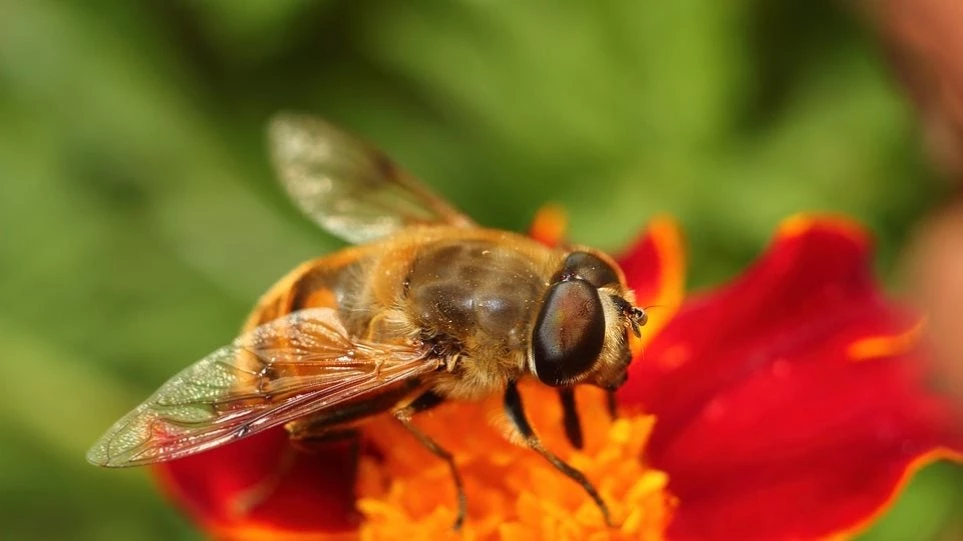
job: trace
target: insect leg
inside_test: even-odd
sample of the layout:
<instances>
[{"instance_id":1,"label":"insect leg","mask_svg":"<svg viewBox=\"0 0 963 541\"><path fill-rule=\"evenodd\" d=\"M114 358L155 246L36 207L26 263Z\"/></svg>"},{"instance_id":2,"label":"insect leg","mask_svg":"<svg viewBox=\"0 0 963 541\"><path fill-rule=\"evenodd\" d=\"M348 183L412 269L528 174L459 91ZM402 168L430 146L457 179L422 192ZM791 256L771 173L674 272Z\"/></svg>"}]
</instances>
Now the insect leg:
<instances>
[{"instance_id":1,"label":"insect leg","mask_svg":"<svg viewBox=\"0 0 963 541\"><path fill-rule=\"evenodd\" d=\"M350 451L352 459L352 463L355 467L361 451L361 434L359 430L355 428L335 428L313 433L307 432L292 434L290 436L290 441L293 447L300 451L308 453L314 453L333 443L346 442L350 445ZM351 472L357 468L352 467Z\"/></svg>"},{"instance_id":2,"label":"insect leg","mask_svg":"<svg viewBox=\"0 0 963 541\"><path fill-rule=\"evenodd\" d=\"M574 389L570 387L559 388L559 395L563 410L563 424L566 436L569 441L574 448L579 449L583 449L583 436L581 426L580 419L575 400Z\"/></svg>"},{"instance_id":3,"label":"insect leg","mask_svg":"<svg viewBox=\"0 0 963 541\"><path fill-rule=\"evenodd\" d=\"M607 525L613 526L607 506L595 488L588 480L583 473L562 460L556 455L545 448L533 430L525 415L522 400L515 382L508 382L504 397L504 406L508 417L518 431L522 435L527 446L542 456L558 470L581 486L597 505L601 512Z\"/></svg>"},{"instance_id":4,"label":"insect leg","mask_svg":"<svg viewBox=\"0 0 963 541\"><path fill-rule=\"evenodd\" d=\"M453 527L456 531L460 529L464 522L467 511L467 503L462 480L452 455L429 436L411 423L412 414L430 409L440 404L445 399L432 391L426 391L407 406L394 412L395 418L412 434L418 439L421 444L433 454L446 462L451 472L457 495L457 515Z\"/></svg>"},{"instance_id":5,"label":"insect leg","mask_svg":"<svg viewBox=\"0 0 963 541\"><path fill-rule=\"evenodd\" d=\"M444 397L432 391L426 391L420 395L403 409L408 410L410 414L412 414L427 411L443 403Z\"/></svg>"},{"instance_id":6,"label":"insect leg","mask_svg":"<svg viewBox=\"0 0 963 541\"><path fill-rule=\"evenodd\" d=\"M618 418L618 409L616 391L606 391L606 403L607 409L611 419L614 420Z\"/></svg>"}]
</instances>

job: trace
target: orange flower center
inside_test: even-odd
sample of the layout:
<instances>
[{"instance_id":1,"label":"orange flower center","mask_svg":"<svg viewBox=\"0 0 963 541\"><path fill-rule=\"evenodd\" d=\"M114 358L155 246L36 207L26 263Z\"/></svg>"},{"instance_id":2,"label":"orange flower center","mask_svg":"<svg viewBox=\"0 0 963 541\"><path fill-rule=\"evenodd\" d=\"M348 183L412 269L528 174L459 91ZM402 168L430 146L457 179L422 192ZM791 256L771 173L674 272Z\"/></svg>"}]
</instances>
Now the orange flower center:
<instances>
[{"instance_id":1,"label":"orange flower center","mask_svg":"<svg viewBox=\"0 0 963 541\"><path fill-rule=\"evenodd\" d=\"M577 396L586 441L583 451L574 450L563 436L561 403L553 390L534 383L521 388L528 415L545 446L585 473L608 505L616 527L607 527L597 506L577 483L560 473L542 457L523 446L507 442L505 434L511 434L497 398L477 403L450 403L419 415L414 422L454 456L464 482L469 514L461 532L452 531L457 509L454 485L447 465L422 447L411 434L391 419L378 419L365 432L385 453L384 459L364 458L360 464L358 507L366 517L361 530L361 540L403 539L532 540L543 539L662 539L675 502L666 490L667 474L646 467L640 458L655 419L645 415L626 415L611 422L604 406L604 393L595 389L578 389Z\"/></svg>"}]
</instances>

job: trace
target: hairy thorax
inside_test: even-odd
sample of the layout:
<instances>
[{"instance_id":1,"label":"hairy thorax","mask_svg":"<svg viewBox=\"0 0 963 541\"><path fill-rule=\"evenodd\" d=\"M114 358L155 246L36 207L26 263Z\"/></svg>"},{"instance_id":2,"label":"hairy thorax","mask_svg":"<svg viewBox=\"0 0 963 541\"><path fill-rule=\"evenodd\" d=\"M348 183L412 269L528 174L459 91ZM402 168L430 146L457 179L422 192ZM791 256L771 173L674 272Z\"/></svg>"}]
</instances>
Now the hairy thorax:
<instances>
[{"instance_id":1,"label":"hairy thorax","mask_svg":"<svg viewBox=\"0 0 963 541\"><path fill-rule=\"evenodd\" d=\"M428 228L409 232L380 243L349 249L308 263L276 286L262 301L260 323L289 311L321 306L336 308L347 330L354 336L377 342L421 341L435 355L446 358L448 370L433 379L433 386L448 397L467 398L483 395L503 387L507 380L525 376L531 328L550 277L560 260L558 253L518 234L482 229Z\"/></svg>"},{"instance_id":2,"label":"hairy thorax","mask_svg":"<svg viewBox=\"0 0 963 541\"><path fill-rule=\"evenodd\" d=\"M406 279L402 310L410 317L422 336L437 352L450 358L452 363L451 370L457 378L439 382L442 391L450 395L471 395L476 388L480 394L502 386L507 378L518 378L524 373L526 353L539 300L548 285L539 261L512 245L505 245L482 239L439 242L425 247L411 265Z\"/></svg>"}]
</instances>

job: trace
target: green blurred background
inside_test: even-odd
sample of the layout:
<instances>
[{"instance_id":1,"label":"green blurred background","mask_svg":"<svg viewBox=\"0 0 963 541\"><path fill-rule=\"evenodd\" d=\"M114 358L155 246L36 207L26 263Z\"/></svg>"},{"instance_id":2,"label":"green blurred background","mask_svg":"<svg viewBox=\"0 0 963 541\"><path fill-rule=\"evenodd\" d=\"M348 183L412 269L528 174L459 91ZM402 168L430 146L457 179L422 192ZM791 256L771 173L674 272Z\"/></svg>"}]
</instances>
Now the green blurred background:
<instances>
[{"instance_id":1,"label":"green blurred background","mask_svg":"<svg viewBox=\"0 0 963 541\"><path fill-rule=\"evenodd\" d=\"M200 535L156 493L144 471L102 471L83 462L84 451L105 427L177 370L230 339L258 294L295 264L341 245L297 214L276 185L266 159L263 127L269 114L284 108L324 115L374 141L482 223L520 230L547 199L568 207L574 239L616 250L656 212L677 215L690 236L692 287L708 286L737 272L762 248L781 217L802 210L839 210L865 221L879 237L879 269L891 287L899 289L896 261L913 224L942 194L923 156L912 109L902 96L873 33L845 3L693 0L574 2L231 0L52 1L0 0L0 338L6 370L0 384L0 539L200 539ZM923 539L937 534L962 504L960 471L945 464L924 470L890 516L864 537L871 540Z\"/></svg>"}]
</instances>

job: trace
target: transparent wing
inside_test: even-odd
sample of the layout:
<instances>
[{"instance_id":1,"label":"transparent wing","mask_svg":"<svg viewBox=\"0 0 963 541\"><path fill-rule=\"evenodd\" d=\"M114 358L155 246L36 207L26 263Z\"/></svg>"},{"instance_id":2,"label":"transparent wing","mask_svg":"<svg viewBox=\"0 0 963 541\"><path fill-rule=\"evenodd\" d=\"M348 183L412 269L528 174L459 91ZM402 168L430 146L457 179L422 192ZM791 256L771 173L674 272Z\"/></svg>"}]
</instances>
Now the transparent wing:
<instances>
[{"instance_id":1,"label":"transparent wing","mask_svg":"<svg viewBox=\"0 0 963 541\"><path fill-rule=\"evenodd\" d=\"M183 457L337 405L348 400L437 369L440 362L426 357L423 350L417 347L365 343L351 340L332 309L319 308L299 311L259 327L187 368L166 382L148 399L113 425L88 452L87 459L93 464L110 467L138 465Z\"/></svg>"},{"instance_id":2,"label":"transparent wing","mask_svg":"<svg viewBox=\"0 0 963 541\"><path fill-rule=\"evenodd\" d=\"M353 243L364 243L390 235L407 226L423 224L444 224L465 227L474 226L473 222L406 173L376 148L322 120L307 115L283 114L275 117L269 126L269 136L274 163L283 184L295 202L305 214L331 233Z\"/></svg>"}]
</instances>

